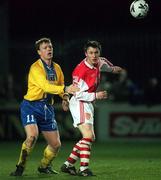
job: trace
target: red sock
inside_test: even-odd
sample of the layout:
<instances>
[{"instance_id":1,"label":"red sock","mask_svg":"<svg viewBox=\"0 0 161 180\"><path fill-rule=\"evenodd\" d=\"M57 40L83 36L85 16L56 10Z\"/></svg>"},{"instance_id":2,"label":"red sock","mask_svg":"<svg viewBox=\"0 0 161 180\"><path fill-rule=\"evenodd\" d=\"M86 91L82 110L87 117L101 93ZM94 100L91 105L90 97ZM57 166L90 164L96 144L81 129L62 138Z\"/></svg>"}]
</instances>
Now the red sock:
<instances>
[{"instance_id":1,"label":"red sock","mask_svg":"<svg viewBox=\"0 0 161 180\"><path fill-rule=\"evenodd\" d=\"M80 141L81 146L80 155L80 170L82 171L86 169L88 169L90 157L91 152L91 148L92 140L89 138L82 138L81 143Z\"/></svg>"},{"instance_id":2,"label":"red sock","mask_svg":"<svg viewBox=\"0 0 161 180\"><path fill-rule=\"evenodd\" d=\"M74 164L80 156L80 151L81 147L80 140L73 148L73 149L70 155L67 160L70 164Z\"/></svg>"}]
</instances>

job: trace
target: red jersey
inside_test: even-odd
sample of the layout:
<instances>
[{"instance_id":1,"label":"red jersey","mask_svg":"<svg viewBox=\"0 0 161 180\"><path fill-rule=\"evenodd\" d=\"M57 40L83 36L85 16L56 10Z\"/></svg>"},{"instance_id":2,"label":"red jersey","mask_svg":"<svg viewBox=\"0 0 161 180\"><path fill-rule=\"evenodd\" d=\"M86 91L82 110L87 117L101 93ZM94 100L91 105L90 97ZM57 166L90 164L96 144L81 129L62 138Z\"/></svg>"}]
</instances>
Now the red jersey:
<instances>
[{"instance_id":1,"label":"red jersey","mask_svg":"<svg viewBox=\"0 0 161 180\"><path fill-rule=\"evenodd\" d=\"M76 84L80 89L80 91L75 94L75 98L78 100L91 102L91 101L95 100L95 93L99 84L100 80L100 72L102 69L107 72L109 72L113 71L113 64L105 58L101 57L99 57L99 61L97 66L91 66L85 59L80 62L81 63L77 65L72 74L73 82L73 84Z\"/></svg>"}]
</instances>

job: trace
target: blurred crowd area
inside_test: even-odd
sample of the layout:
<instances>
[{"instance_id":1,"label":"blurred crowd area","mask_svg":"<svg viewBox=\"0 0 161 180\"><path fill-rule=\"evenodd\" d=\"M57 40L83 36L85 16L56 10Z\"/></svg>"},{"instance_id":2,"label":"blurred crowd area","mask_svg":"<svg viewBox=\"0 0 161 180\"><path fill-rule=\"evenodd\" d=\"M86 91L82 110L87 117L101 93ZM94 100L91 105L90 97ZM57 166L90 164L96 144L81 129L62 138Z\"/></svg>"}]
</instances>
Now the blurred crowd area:
<instances>
[{"instance_id":1,"label":"blurred crowd area","mask_svg":"<svg viewBox=\"0 0 161 180\"><path fill-rule=\"evenodd\" d=\"M150 77L147 79L141 84L131 79L128 75L128 71L124 70L119 74L108 74L104 72L101 75L101 83L99 87L99 89L106 90L108 90L107 91L109 95L108 101L117 102L126 102L132 105L139 105L143 104L149 106L157 105L161 104L161 83L157 77Z\"/></svg>"},{"instance_id":2,"label":"blurred crowd area","mask_svg":"<svg viewBox=\"0 0 161 180\"><path fill-rule=\"evenodd\" d=\"M13 74L12 75L11 73L6 76L0 76L0 104L3 105L10 103L18 103L23 99L23 95L26 93L25 90L25 86L27 82L28 81L21 83L23 82L19 82L15 81Z\"/></svg>"},{"instance_id":3,"label":"blurred crowd area","mask_svg":"<svg viewBox=\"0 0 161 180\"><path fill-rule=\"evenodd\" d=\"M113 74L105 72L101 72L101 79L100 84L98 88L98 90L106 90L108 93L108 99L103 101L118 103L128 103L132 105L143 105L150 106L157 105L161 104L161 84L160 80L156 77L150 77L141 84L137 83L128 76L128 72L129 71L125 70L118 74ZM20 103L27 90L27 74L23 82L15 82L13 74L8 74L8 76L0 76L0 103L4 105L4 104L11 103ZM61 99L58 97L56 97L56 103L60 103Z\"/></svg>"}]
</instances>

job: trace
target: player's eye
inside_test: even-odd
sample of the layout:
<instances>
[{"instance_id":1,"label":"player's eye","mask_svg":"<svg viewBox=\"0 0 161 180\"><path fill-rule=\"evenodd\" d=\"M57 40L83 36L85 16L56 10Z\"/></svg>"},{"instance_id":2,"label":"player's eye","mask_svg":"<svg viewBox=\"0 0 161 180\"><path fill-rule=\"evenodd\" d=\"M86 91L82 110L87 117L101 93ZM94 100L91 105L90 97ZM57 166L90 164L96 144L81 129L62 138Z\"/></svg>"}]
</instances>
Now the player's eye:
<instances>
[{"instance_id":1,"label":"player's eye","mask_svg":"<svg viewBox=\"0 0 161 180\"><path fill-rule=\"evenodd\" d=\"M47 46L43 46L45 47L42 47L42 49L47 49Z\"/></svg>"}]
</instances>

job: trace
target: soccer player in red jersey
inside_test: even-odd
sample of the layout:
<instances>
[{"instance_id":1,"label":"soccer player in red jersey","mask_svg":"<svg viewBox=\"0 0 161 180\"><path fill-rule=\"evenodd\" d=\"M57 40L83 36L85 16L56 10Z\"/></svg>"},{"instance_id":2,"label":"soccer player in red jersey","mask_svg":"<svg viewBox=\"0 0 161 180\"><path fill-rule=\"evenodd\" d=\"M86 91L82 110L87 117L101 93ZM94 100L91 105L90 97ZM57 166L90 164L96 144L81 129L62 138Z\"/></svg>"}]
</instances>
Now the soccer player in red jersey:
<instances>
[{"instance_id":1,"label":"soccer player in red jersey","mask_svg":"<svg viewBox=\"0 0 161 180\"><path fill-rule=\"evenodd\" d=\"M109 61L105 58L100 56L101 50L101 46L99 42L95 41L88 41L84 47L85 55L86 57L77 65L72 74L73 82L74 85L81 89L73 95L70 100L69 105L70 111L72 115L73 119L73 125L78 128L82 135L82 139L81 139L75 144L71 153L67 159L61 167L61 171L68 173L72 175L87 176L93 176L92 172L89 168L89 163L91 151L91 145L95 139L94 126L94 111L93 102L98 99L106 99L108 96L106 91L98 91L97 93L97 88L99 84L100 78L100 73L101 69L105 70L112 73L118 73L122 71L122 68L118 66L115 66ZM80 158L80 168L77 174L74 164Z\"/></svg>"}]
</instances>

